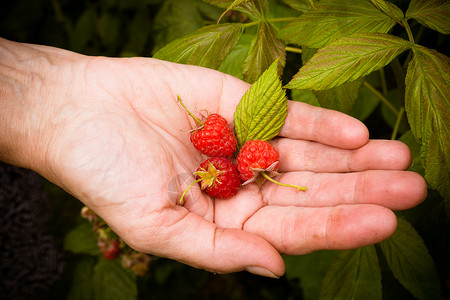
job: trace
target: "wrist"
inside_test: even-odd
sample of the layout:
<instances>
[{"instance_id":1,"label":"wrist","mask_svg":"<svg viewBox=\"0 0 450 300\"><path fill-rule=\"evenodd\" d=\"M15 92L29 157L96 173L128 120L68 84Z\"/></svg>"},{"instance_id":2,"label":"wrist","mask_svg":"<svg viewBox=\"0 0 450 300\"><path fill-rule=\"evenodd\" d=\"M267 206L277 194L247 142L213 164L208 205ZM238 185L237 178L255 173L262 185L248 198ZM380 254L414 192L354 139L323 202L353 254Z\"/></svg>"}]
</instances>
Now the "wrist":
<instances>
[{"instance_id":1,"label":"wrist","mask_svg":"<svg viewBox=\"0 0 450 300\"><path fill-rule=\"evenodd\" d=\"M55 135L56 125L52 118L58 110L57 99L65 99L60 91L69 92L62 89L57 89L58 85L66 89L71 86L63 83L68 82L70 75L61 65L70 58L70 52L49 47L25 44L8 41L0 38L0 154L0 160L22 167L32 169L40 173L46 173L49 149L52 144L52 139Z\"/></svg>"}]
</instances>

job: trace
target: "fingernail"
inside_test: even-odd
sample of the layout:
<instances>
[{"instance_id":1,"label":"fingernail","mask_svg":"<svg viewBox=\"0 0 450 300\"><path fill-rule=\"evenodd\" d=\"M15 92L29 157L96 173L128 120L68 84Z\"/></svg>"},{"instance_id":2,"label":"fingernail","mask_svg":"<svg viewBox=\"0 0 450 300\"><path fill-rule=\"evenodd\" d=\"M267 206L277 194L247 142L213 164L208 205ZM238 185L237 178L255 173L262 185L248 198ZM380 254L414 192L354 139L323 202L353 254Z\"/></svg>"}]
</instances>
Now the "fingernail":
<instances>
[{"instance_id":1,"label":"fingernail","mask_svg":"<svg viewBox=\"0 0 450 300\"><path fill-rule=\"evenodd\" d=\"M281 277L276 275L275 274L268 270L262 267L256 266L248 266L250 267L246 267L245 270L251 273L258 275L272 278L276 278L277 279Z\"/></svg>"}]
</instances>

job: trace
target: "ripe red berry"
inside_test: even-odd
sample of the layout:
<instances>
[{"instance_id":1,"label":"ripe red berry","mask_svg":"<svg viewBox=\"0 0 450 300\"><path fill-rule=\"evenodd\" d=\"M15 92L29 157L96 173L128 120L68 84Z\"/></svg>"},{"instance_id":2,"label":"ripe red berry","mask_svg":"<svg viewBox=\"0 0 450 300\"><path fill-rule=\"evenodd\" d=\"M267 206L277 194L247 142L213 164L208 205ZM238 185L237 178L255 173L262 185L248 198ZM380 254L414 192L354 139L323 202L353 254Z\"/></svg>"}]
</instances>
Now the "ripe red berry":
<instances>
[{"instance_id":1,"label":"ripe red berry","mask_svg":"<svg viewBox=\"0 0 450 300\"><path fill-rule=\"evenodd\" d=\"M237 157L237 166L240 176L243 181L247 181L253 179L257 176L259 172L266 171L277 171L279 162L279 154L277 150L270 144L266 141L256 140L248 140L241 149Z\"/></svg>"},{"instance_id":2,"label":"ripe red berry","mask_svg":"<svg viewBox=\"0 0 450 300\"><path fill-rule=\"evenodd\" d=\"M110 260L116 259L120 254L121 249L120 251L119 243L118 241L114 239L105 245L104 248L101 249L101 251L105 259Z\"/></svg>"},{"instance_id":3,"label":"ripe red berry","mask_svg":"<svg viewBox=\"0 0 450 300\"><path fill-rule=\"evenodd\" d=\"M200 152L210 157L231 157L236 150L237 141L233 131L224 118L218 114L214 113L209 115L203 125L192 133L190 139L196 149Z\"/></svg>"},{"instance_id":4,"label":"ripe red berry","mask_svg":"<svg viewBox=\"0 0 450 300\"><path fill-rule=\"evenodd\" d=\"M206 160L200 164L197 170L194 174L202 189L209 195L216 198L225 199L236 195L239 189L241 182L238 171L233 161L227 158L213 157Z\"/></svg>"}]
</instances>

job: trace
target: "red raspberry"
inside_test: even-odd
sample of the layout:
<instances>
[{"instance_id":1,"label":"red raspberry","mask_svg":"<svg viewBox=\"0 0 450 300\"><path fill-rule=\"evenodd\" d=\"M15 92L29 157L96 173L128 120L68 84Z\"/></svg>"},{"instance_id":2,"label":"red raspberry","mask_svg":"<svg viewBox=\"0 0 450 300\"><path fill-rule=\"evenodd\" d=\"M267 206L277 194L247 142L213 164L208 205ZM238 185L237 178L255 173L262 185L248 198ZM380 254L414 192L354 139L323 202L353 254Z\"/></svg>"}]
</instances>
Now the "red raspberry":
<instances>
[{"instance_id":1,"label":"red raspberry","mask_svg":"<svg viewBox=\"0 0 450 300\"><path fill-rule=\"evenodd\" d=\"M231 197L237 194L241 183L241 179L234 163L229 158L213 157L206 160L200 164L197 170L194 174L196 179L200 182L201 188L203 190L210 196L222 199Z\"/></svg>"},{"instance_id":2,"label":"red raspberry","mask_svg":"<svg viewBox=\"0 0 450 300\"><path fill-rule=\"evenodd\" d=\"M243 181L247 181L252 179L259 175L257 173L264 171L277 171L279 162L279 154L277 150L270 144L266 141L256 140L248 140L241 149L237 157L237 166L240 176Z\"/></svg>"},{"instance_id":3,"label":"red raspberry","mask_svg":"<svg viewBox=\"0 0 450 300\"><path fill-rule=\"evenodd\" d=\"M105 259L109 260L113 260L117 258L120 254L121 249L120 251L119 243L118 241L114 239L101 248L101 251Z\"/></svg>"},{"instance_id":4,"label":"red raspberry","mask_svg":"<svg viewBox=\"0 0 450 300\"><path fill-rule=\"evenodd\" d=\"M210 157L231 157L236 150L237 141L233 131L224 118L218 114L214 113L209 115L202 127L192 133L190 139L196 149L200 152Z\"/></svg>"}]
</instances>

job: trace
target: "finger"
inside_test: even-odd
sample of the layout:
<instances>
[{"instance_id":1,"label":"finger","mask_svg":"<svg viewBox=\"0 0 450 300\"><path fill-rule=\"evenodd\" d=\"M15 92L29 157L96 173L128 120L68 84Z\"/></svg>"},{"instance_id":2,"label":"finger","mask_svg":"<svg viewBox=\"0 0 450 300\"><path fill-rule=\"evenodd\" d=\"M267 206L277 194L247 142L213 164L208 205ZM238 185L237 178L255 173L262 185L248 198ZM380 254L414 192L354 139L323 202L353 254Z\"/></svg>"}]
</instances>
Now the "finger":
<instances>
[{"instance_id":1,"label":"finger","mask_svg":"<svg viewBox=\"0 0 450 300\"><path fill-rule=\"evenodd\" d=\"M166 209L159 213L150 217L145 222L146 226L138 230L134 229L127 243L134 249L163 257L167 257L190 265L194 267L217 273L227 273L245 270L260 275L271 277L280 277L284 272L284 263L280 255L269 243L259 236L237 229L229 229L219 228L214 224L207 221L201 217L179 206L172 209Z\"/></svg>"},{"instance_id":2,"label":"finger","mask_svg":"<svg viewBox=\"0 0 450 300\"><path fill-rule=\"evenodd\" d=\"M261 209L252 216L244 225L244 230L258 235L271 243L281 253L296 255L304 254L323 249L333 249L340 250L356 248L380 242L392 235L396 227L396 216L392 211L384 207L372 205L344 205L334 207L318 208L288 207L268 206Z\"/></svg>"},{"instance_id":3,"label":"finger","mask_svg":"<svg viewBox=\"0 0 450 300\"><path fill-rule=\"evenodd\" d=\"M281 138L277 139L272 142L275 147L280 153L280 163L279 167L280 171L297 171L301 170L319 172L350 172L374 169L399 170L404 170L409 167L411 160L411 156L409 148L403 143L398 141L378 140L372 140L362 147L354 150L342 149L328 146L320 143L301 140L297 140Z\"/></svg>"},{"instance_id":4,"label":"finger","mask_svg":"<svg viewBox=\"0 0 450 300\"><path fill-rule=\"evenodd\" d=\"M291 205L302 206L312 206L316 207L325 206L334 206L344 204L372 204L381 205L394 210L398 210L407 209L416 206L424 200L427 194L427 186L425 180L418 174L414 172L402 171L393 171L374 170L370 171L340 174L336 173L289 172L275 178L282 183L306 186L307 188L306 192L299 192L294 188L280 186L270 182L264 183L263 188L264 201L269 205L280 205L287 206Z\"/></svg>"},{"instance_id":5,"label":"finger","mask_svg":"<svg viewBox=\"0 0 450 300\"><path fill-rule=\"evenodd\" d=\"M361 147L368 142L369 134L367 129L362 122L352 117L336 111L312 106L305 103L292 101L288 101L288 113L284 124L279 134L280 136L295 139L299 139L315 141L332 146L347 149L353 149Z\"/></svg>"}]
</instances>

